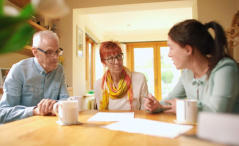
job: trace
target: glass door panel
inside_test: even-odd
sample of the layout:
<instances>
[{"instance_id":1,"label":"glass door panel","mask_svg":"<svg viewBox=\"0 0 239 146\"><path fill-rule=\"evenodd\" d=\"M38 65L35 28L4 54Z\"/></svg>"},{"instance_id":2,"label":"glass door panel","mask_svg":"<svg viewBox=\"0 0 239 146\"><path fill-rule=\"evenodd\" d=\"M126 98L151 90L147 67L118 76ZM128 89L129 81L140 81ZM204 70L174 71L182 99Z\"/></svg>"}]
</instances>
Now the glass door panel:
<instances>
[{"instance_id":1,"label":"glass door panel","mask_svg":"<svg viewBox=\"0 0 239 146\"><path fill-rule=\"evenodd\" d=\"M163 98L167 97L168 93L172 90L178 81L178 80L180 76L180 70L177 70L174 64L173 63L172 59L168 57L169 47L160 47L160 51L161 73L161 82L162 98Z\"/></svg>"},{"instance_id":2,"label":"glass door panel","mask_svg":"<svg viewBox=\"0 0 239 146\"><path fill-rule=\"evenodd\" d=\"M101 78L102 78L102 77L104 73L104 67L102 63L101 62L99 50L99 46L100 45L96 46L96 51L95 55L96 53L95 57L96 55L95 62L96 65L95 66L95 79L97 80Z\"/></svg>"},{"instance_id":3,"label":"glass door panel","mask_svg":"<svg viewBox=\"0 0 239 146\"><path fill-rule=\"evenodd\" d=\"M136 72L140 72L144 74L146 78L149 92L150 93L154 94L155 89L154 86L154 48L134 48L134 71Z\"/></svg>"}]
</instances>

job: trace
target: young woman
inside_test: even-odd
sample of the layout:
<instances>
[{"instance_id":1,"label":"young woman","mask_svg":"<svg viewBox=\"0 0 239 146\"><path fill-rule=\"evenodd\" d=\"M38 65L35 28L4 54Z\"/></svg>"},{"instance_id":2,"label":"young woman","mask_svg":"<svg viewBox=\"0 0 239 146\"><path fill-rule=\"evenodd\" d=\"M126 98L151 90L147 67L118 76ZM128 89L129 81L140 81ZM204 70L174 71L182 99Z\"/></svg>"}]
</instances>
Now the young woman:
<instances>
[{"instance_id":1,"label":"young woman","mask_svg":"<svg viewBox=\"0 0 239 146\"><path fill-rule=\"evenodd\" d=\"M170 49L168 56L171 57L177 69L182 69L182 73L178 83L166 99L159 103L153 96L149 96L145 101L145 108L152 112L158 112L163 110L174 113L176 112L176 107L175 103L177 98L186 98L197 99L199 111L224 112L239 112L239 74L237 64L232 58L227 55L227 42L223 28L217 22L211 22L203 24L196 20L186 20L175 25L171 28L168 34L168 45ZM209 33L209 29L214 30L214 37Z\"/></svg>"},{"instance_id":2,"label":"young woman","mask_svg":"<svg viewBox=\"0 0 239 146\"><path fill-rule=\"evenodd\" d=\"M102 78L96 81L95 88L95 96L98 110L139 110L143 109L143 98L148 96L148 90L146 81L145 76L141 73L134 72L130 72L127 68L123 66L123 55L122 51L120 47L116 42L110 41L105 42L101 43L100 50L100 55L102 64L107 67L107 71L104 74Z\"/></svg>"}]
</instances>

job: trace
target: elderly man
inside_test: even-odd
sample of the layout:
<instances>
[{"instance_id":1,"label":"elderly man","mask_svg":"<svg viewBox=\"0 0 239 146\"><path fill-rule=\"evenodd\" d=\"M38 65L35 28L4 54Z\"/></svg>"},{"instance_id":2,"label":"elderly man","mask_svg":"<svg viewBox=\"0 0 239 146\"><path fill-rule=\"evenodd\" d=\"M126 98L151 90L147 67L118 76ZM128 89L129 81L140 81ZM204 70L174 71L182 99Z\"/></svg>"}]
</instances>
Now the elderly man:
<instances>
[{"instance_id":1,"label":"elderly man","mask_svg":"<svg viewBox=\"0 0 239 146\"><path fill-rule=\"evenodd\" d=\"M59 40L57 35L53 32L47 30L38 32L33 36L33 45L32 52L35 57L23 60L13 65L5 81L3 89L4 93L0 102L0 123L4 123L36 115L49 115L53 114L53 105L59 100L64 99L68 97L62 66L58 64L58 59L60 51L59 48Z\"/></svg>"}]
</instances>

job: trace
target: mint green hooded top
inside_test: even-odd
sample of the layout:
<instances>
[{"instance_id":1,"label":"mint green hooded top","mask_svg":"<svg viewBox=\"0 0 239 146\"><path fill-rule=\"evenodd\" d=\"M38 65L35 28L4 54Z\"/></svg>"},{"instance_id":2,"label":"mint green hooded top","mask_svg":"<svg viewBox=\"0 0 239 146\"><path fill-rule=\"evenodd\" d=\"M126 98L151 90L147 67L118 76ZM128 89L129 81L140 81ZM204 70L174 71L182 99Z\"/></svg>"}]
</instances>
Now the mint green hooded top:
<instances>
[{"instance_id":1,"label":"mint green hooded top","mask_svg":"<svg viewBox=\"0 0 239 146\"><path fill-rule=\"evenodd\" d=\"M181 98L198 99L198 107L199 111L222 112L239 113L239 72L237 64L231 59L226 57L221 59L211 72L211 73L208 79L206 74L200 78L195 79L192 71L186 69L182 71L182 74L177 84L174 88L169 94L167 98L162 101L171 99L176 98Z\"/></svg>"}]
</instances>

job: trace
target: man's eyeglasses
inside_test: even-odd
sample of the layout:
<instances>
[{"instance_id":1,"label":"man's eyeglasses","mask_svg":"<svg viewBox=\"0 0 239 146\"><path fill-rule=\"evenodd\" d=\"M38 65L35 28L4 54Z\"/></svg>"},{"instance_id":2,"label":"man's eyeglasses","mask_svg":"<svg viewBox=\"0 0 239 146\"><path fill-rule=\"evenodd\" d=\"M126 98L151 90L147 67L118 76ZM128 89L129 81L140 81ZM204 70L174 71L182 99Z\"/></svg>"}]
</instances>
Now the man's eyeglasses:
<instances>
[{"instance_id":1,"label":"man's eyeglasses","mask_svg":"<svg viewBox=\"0 0 239 146\"><path fill-rule=\"evenodd\" d=\"M47 56L55 56L53 55L59 56L59 54L64 50L61 48L57 49L56 51L48 50L46 51L40 48L37 48L38 50L42 52Z\"/></svg>"},{"instance_id":2,"label":"man's eyeglasses","mask_svg":"<svg viewBox=\"0 0 239 146\"><path fill-rule=\"evenodd\" d=\"M105 59L108 63L113 64L117 58L117 61L119 61L123 60L123 53L121 53L115 56L111 56Z\"/></svg>"}]
</instances>

